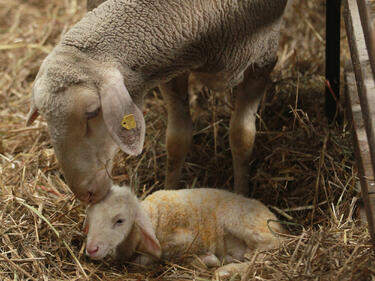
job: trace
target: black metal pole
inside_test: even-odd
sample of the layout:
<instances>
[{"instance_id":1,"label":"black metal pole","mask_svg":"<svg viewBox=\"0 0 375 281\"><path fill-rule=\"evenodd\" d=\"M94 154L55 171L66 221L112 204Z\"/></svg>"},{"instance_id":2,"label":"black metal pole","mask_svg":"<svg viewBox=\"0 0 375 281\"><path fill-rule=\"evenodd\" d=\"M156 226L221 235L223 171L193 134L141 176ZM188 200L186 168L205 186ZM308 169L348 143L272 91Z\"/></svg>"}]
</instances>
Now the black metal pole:
<instances>
[{"instance_id":1,"label":"black metal pole","mask_svg":"<svg viewBox=\"0 0 375 281\"><path fill-rule=\"evenodd\" d=\"M340 38L341 0L326 0L326 78L325 97L326 113L330 123L333 121L336 115L337 108L337 104L340 94Z\"/></svg>"}]
</instances>

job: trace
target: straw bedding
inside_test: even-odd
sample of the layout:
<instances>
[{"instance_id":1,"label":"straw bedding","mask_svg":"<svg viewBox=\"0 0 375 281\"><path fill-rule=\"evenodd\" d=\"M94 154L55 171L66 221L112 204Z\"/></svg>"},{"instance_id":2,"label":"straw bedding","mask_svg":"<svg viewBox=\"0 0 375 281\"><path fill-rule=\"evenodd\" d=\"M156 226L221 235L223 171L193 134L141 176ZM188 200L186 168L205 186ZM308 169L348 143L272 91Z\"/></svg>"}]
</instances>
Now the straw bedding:
<instances>
[{"instance_id":1,"label":"straw bedding","mask_svg":"<svg viewBox=\"0 0 375 281\"><path fill-rule=\"evenodd\" d=\"M342 124L328 126L324 113L324 0L295 1L288 13L282 35L278 63L273 73L273 83L260 105L257 124L258 132L252 161L249 166L251 195L268 205L286 225L290 234L280 249L267 252L260 257L249 256L250 265L244 280L375 280L374 254L370 246L368 230L358 220L360 197L349 124L344 111ZM85 13L85 1L77 0L0 0L0 234L0 280L217 280L212 270L196 265L186 264L183 259L145 268L130 264L120 265L110 261L93 262L84 255L84 235L81 230L84 218L84 207L74 197L64 182L50 143L44 120L40 118L29 129L24 126L32 84L42 60L68 28ZM197 95L192 107L195 133L192 148L185 165L183 181L187 187L204 186L230 189L232 184L232 165L228 139L228 124L232 103L231 93L220 95L204 92ZM146 101L147 136L143 155L136 158L119 153L116 158L113 176L116 182L129 182L140 197L163 187L166 157L164 141L166 122L166 109L157 89L148 95ZM343 58L348 57L345 39L343 34ZM240 279L234 275L232 280Z\"/></svg>"}]
</instances>

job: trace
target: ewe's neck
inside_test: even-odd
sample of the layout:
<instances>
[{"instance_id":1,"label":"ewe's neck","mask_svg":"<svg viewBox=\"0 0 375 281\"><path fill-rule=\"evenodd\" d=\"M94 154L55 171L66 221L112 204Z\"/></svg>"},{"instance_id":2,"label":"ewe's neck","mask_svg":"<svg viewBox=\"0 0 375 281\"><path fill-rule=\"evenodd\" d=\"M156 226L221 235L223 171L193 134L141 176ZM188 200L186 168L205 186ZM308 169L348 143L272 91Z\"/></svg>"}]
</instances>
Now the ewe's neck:
<instances>
[{"instance_id":1,"label":"ewe's neck","mask_svg":"<svg viewBox=\"0 0 375 281\"><path fill-rule=\"evenodd\" d=\"M119 64L125 72L130 71L123 76L133 76L130 80L143 80L142 83L138 81L130 81L125 83L138 83L142 84L145 90L155 86L163 80L198 66L199 56L193 49L185 50L191 47L187 43L192 35L187 31L191 29L192 22L186 14L185 19L181 18L180 10L183 3L173 4L164 1L162 6L158 1L140 0L124 1L108 0L97 9L89 13L66 34L61 43L65 45L74 46L94 59L107 63ZM188 52L189 58L185 57Z\"/></svg>"}]
</instances>

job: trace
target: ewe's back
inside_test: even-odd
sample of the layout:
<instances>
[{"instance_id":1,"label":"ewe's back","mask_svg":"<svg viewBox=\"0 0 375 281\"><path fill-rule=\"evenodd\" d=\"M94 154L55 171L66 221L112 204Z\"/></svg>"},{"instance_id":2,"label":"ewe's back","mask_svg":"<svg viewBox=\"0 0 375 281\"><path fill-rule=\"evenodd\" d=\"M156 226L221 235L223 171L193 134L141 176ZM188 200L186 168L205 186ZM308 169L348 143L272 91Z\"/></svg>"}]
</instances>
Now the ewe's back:
<instances>
[{"instance_id":1,"label":"ewe's back","mask_svg":"<svg viewBox=\"0 0 375 281\"><path fill-rule=\"evenodd\" d=\"M146 81L151 81L147 88L162 80L174 75L190 70L197 70L201 72L229 73L234 76L229 78L229 87L236 83L240 75L249 65L261 69L274 62L278 41L280 23L287 0L179 0L108 0L98 8L88 14L63 37L62 44L76 47L80 50L99 60L119 62L137 72L141 72ZM131 89L134 85L126 85Z\"/></svg>"}]
</instances>

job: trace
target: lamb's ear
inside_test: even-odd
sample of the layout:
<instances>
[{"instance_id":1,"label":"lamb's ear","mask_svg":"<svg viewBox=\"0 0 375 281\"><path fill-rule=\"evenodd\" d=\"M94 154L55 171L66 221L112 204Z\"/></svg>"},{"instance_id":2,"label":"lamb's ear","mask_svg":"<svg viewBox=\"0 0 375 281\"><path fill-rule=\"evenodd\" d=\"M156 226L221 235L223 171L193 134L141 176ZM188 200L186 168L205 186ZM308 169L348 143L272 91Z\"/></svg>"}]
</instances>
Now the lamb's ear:
<instances>
[{"instance_id":1,"label":"lamb's ear","mask_svg":"<svg viewBox=\"0 0 375 281\"><path fill-rule=\"evenodd\" d=\"M104 79L100 89L100 98L104 121L112 138L119 146L121 150L131 155L137 155L141 153L143 147L145 132L145 123L142 111L136 106L129 94L124 83L122 74L117 70L112 70L105 74Z\"/></svg>"},{"instance_id":2,"label":"lamb's ear","mask_svg":"<svg viewBox=\"0 0 375 281\"><path fill-rule=\"evenodd\" d=\"M140 231L141 241L141 242L143 246L147 252L148 253L157 258L160 258L162 253L161 247L159 242L156 236L151 222L150 219L147 214L142 208L143 207L139 207L136 214L135 223L138 227Z\"/></svg>"}]
</instances>

